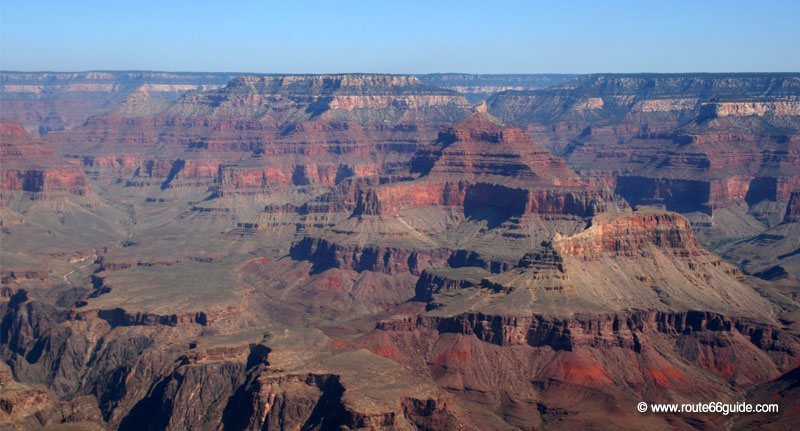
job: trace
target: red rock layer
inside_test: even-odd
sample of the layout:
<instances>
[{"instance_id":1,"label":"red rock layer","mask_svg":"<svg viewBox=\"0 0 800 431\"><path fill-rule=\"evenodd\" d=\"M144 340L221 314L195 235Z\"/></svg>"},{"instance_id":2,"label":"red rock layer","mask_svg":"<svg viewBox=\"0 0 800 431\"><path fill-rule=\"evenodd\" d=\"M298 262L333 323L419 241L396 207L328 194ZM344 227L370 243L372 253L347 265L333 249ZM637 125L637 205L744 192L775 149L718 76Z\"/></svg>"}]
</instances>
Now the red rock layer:
<instances>
[{"instance_id":1,"label":"red rock layer","mask_svg":"<svg viewBox=\"0 0 800 431\"><path fill-rule=\"evenodd\" d=\"M412 172L420 173L421 177L415 181L406 181L373 187L360 192L355 213L367 215L389 215L408 208L433 205L463 208L466 213L483 209L499 210L503 213L518 215L533 213L540 214L566 214L587 216L602 207L603 200L612 198L602 181L582 180L566 166L563 160L536 146L525 132L517 128L502 126L487 113L475 113L465 121L440 133L437 141L416 153L412 160Z\"/></svg>"},{"instance_id":2,"label":"red rock layer","mask_svg":"<svg viewBox=\"0 0 800 431\"><path fill-rule=\"evenodd\" d=\"M467 213L485 209L494 209L506 213L520 216L526 214L565 214L583 216L590 216L601 207L603 196L595 191L555 187L530 189L523 186L511 186L500 184L464 181L450 182L432 182L424 181L401 182L368 189L358 196L355 213L366 215L392 215L403 209L433 205L463 208Z\"/></svg>"},{"instance_id":3,"label":"red rock layer","mask_svg":"<svg viewBox=\"0 0 800 431\"><path fill-rule=\"evenodd\" d=\"M270 165L253 166L258 161L251 161L241 165L221 165L217 183L218 195L264 193L276 188L292 185L298 186L307 185L313 185L334 186L344 179L352 176L359 177L367 177L377 175L386 169L383 164L366 161L360 164L340 163L325 163L281 164L266 162Z\"/></svg>"},{"instance_id":4,"label":"red rock layer","mask_svg":"<svg viewBox=\"0 0 800 431\"><path fill-rule=\"evenodd\" d=\"M25 192L37 194L69 193L81 195L85 193L85 180L79 165L75 163L69 163L58 156L37 138L30 136L20 124L8 122L0 122L0 157L2 164L0 171L2 176L1 191Z\"/></svg>"},{"instance_id":5,"label":"red rock layer","mask_svg":"<svg viewBox=\"0 0 800 431\"><path fill-rule=\"evenodd\" d=\"M591 227L584 232L568 237L557 234L553 240L553 247L563 257L576 256L588 259L607 253L634 257L643 246L651 244L674 252L679 255L686 256L701 253L700 249L689 222L686 218L676 213L652 212L637 211L629 214L604 213L593 218Z\"/></svg>"},{"instance_id":6,"label":"red rock layer","mask_svg":"<svg viewBox=\"0 0 800 431\"><path fill-rule=\"evenodd\" d=\"M700 211L711 214L714 208L759 202L760 188L744 184L764 178L793 182L800 176L800 114L798 110L800 91L795 74L719 75L687 75L596 75L581 77L572 85L561 88L528 92L512 91L497 94L488 100L489 112L512 124L524 127L546 147L564 155L569 165L583 173L592 171L609 173L622 177L617 192L633 204L661 204L672 210L684 212ZM789 193L775 193L764 196L768 200L786 201Z\"/></svg>"},{"instance_id":7,"label":"red rock layer","mask_svg":"<svg viewBox=\"0 0 800 431\"><path fill-rule=\"evenodd\" d=\"M699 211L709 214L716 208L722 208L741 203L753 204L763 200L787 202L793 190L800 186L800 176L750 176L736 175L715 180L643 176L635 175L620 175L615 178L616 187L615 191L633 205L664 205L667 209L683 212Z\"/></svg>"},{"instance_id":8,"label":"red rock layer","mask_svg":"<svg viewBox=\"0 0 800 431\"><path fill-rule=\"evenodd\" d=\"M466 115L467 100L453 92L425 86L413 77L375 75L333 75L327 76L241 77L220 90L191 93L171 104L137 94L108 114L91 118L84 125L65 132L50 134L48 139L63 152L83 160L96 177L119 175L120 167L103 159L121 160L131 185L156 185L163 178L162 186L207 185L209 177L216 177L215 187L222 194L249 194L268 191L269 186L316 184L333 185L346 176L373 175L408 159L418 143L431 141L441 127ZM209 165L201 169L193 168L200 165Z\"/></svg>"},{"instance_id":9,"label":"red rock layer","mask_svg":"<svg viewBox=\"0 0 800 431\"><path fill-rule=\"evenodd\" d=\"M659 338L673 339L673 354L686 360L696 369L712 372L723 379L744 384L768 380L799 365L796 355L800 346L796 338L777 327L758 323L745 319L730 318L716 313L697 311L678 312L630 311L623 313L592 315L578 315L570 319L558 319L536 315L525 317L490 315L478 313L467 313L449 317L417 316L381 322L375 327L379 331L405 332L431 329L441 334L451 333L475 337L484 342L510 348L514 346L528 346L559 351L590 353L586 349L595 349L602 356L617 348L628 350L639 356L660 343ZM597 365L605 378L582 381L590 386L599 386L624 383L614 380L620 377L608 364L604 365L602 358ZM655 383L662 388L680 388L676 384L685 378L674 379L653 370L641 370L652 373ZM720 336L734 343L735 347L728 344L715 348L703 347L698 351L688 347ZM735 349L751 352L762 358L763 362L746 360L734 354ZM683 372L677 372L678 364L668 359L662 365L682 376ZM550 370L543 370L542 378L559 378ZM686 350L681 350L681 342L675 343L675 339L684 339Z\"/></svg>"},{"instance_id":10,"label":"red rock layer","mask_svg":"<svg viewBox=\"0 0 800 431\"><path fill-rule=\"evenodd\" d=\"M485 177L489 176L506 177L524 180L547 179L557 178L564 180L578 177L566 165L563 159L558 158L534 143L529 135L520 129L500 125L499 121L484 113L476 113L466 120L439 133L438 140L428 149L419 151L414 159L412 168L431 177Z\"/></svg>"}]
</instances>

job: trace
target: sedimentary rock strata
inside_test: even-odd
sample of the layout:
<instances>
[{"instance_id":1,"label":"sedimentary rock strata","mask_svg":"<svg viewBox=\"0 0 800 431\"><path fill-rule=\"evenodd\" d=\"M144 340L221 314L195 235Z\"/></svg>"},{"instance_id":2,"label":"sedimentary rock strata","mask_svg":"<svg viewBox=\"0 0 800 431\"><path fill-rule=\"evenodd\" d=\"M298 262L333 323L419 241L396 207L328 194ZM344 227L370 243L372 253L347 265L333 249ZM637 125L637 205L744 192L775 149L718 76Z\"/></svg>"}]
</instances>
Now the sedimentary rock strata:
<instances>
[{"instance_id":1,"label":"sedimentary rock strata","mask_svg":"<svg viewBox=\"0 0 800 431\"><path fill-rule=\"evenodd\" d=\"M103 429L583 429L602 423L609 428L680 429L792 424L799 353L797 286L800 269L800 165L797 74L517 76L339 74L243 76L145 73L22 74L3 72L0 135L3 198L0 202L0 427ZM733 401L779 399L788 410L769 418L637 414L636 402Z\"/></svg>"},{"instance_id":2,"label":"sedimentary rock strata","mask_svg":"<svg viewBox=\"0 0 800 431\"><path fill-rule=\"evenodd\" d=\"M597 75L579 78L577 83L562 88L526 92L510 91L497 94L488 101L489 111L503 120L525 127L548 147L565 155L568 164L580 171L608 171L617 177L621 195L636 203L660 203L679 211L698 211L711 213L713 208L770 199L785 202L789 197L759 196L760 181L791 182L796 179L798 118L797 103L797 77L792 75L762 74L734 76L716 75L700 76L678 75ZM645 188L628 187L629 182L653 183ZM685 189L699 189L696 196L688 196Z\"/></svg>"},{"instance_id":3,"label":"sedimentary rock strata","mask_svg":"<svg viewBox=\"0 0 800 431\"><path fill-rule=\"evenodd\" d=\"M30 193L31 198L50 196L62 193L79 195L84 194L86 185L83 173L79 164L67 162L37 138L30 135L20 124L6 121L0 123L0 135L2 139L0 157L3 161L2 168L2 189L4 196L8 198L9 193L19 192Z\"/></svg>"}]
</instances>

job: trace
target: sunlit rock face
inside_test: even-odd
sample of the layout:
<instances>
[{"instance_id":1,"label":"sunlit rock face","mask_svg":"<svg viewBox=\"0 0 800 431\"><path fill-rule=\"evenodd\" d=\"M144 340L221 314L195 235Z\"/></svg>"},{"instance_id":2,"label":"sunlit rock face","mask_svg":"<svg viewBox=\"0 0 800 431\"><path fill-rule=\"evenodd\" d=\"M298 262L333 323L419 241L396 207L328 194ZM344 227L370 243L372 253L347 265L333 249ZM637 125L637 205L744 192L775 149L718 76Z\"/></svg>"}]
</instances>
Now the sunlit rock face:
<instances>
[{"instance_id":1,"label":"sunlit rock face","mask_svg":"<svg viewBox=\"0 0 800 431\"><path fill-rule=\"evenodd\" d=\"M2 158L2 184L0 189L7 199L10 194L21 193L27 193L32 199L46 199L55 197L61 194L81 195L85 193L86 183L81 167L77 162L64 160L38 138L30 135L21 124L3 120L0 124L0 158Z\"/></svg>"},{"instance_id":2,"label":"sunlit rock face","mask_svg":"<svg viewBox=\"0 0 800 431\"><path fill-rule=\"evenodd\" d=\"M335 74L260 76L162 73L4 74L1 116L20 120L0 122L0 267L0 428L153 429L585 429L601 424L613 429L716 428L791 423L800 353L796 290L800 271L798 79L797 74L524 76ZM777 416L641 415L634 410L637 402L737 401L746 392L755 400L781 399L788 408Z\"/></svg>"}]
</instances>

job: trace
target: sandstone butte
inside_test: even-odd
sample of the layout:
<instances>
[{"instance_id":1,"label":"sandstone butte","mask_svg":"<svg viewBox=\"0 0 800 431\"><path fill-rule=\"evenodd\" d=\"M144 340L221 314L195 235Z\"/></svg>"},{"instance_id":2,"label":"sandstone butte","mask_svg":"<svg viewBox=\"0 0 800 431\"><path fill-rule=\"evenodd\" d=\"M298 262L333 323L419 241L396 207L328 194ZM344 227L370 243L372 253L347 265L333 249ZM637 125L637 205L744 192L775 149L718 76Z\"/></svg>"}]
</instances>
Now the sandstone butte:
<instances>
[{"instance_id":1,"label":"sandstone butte","mask_svg":"<svg viewBox=\"0 0 800 431\"><path fill-rule=\"evenodd\" d=\"M800 355L800 78L797 74L535 75L249 75L142 72L34 73L1 72L0 77L0 240L0 426L4 429L387 429L797 429ZM741 401L780 403L779 415L638 414L637 402Z\"/></svg>"}]
</instances>

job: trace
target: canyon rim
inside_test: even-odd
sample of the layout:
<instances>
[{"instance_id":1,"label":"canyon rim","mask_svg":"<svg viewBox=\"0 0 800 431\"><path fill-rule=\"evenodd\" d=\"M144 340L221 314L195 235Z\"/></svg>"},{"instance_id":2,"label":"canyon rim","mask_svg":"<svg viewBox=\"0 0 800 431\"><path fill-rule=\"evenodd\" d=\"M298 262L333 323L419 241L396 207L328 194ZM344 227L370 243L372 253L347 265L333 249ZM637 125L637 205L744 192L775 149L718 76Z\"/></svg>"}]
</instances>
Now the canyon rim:
<instances>
[{"instance_id":1,"label":"canyon rim","mask_svg":"<svg viewBox=\"0 0 800 431\"><path fill-rule=\"evenodd\" d=\"M440 4L338 6L243 2L228 11L208 3L130 6L49 4L34 13L20 1L0 6L0 430L101 430L796 430L800 424L800 77L795 30L778 37L796 5L692 4L692 8L659 5L647 16L636 1L596 6ZM484 73L546 68L571 73ZM713 59L723 71L700 73ZM744 405L769 411L720 411Z\"/></svg>"}]
</instances>

